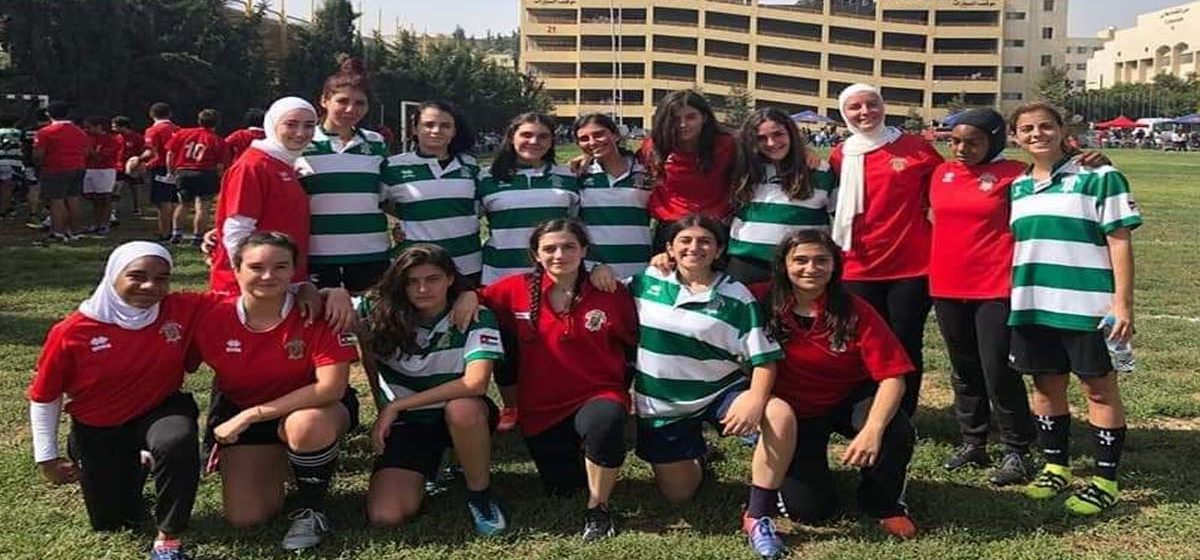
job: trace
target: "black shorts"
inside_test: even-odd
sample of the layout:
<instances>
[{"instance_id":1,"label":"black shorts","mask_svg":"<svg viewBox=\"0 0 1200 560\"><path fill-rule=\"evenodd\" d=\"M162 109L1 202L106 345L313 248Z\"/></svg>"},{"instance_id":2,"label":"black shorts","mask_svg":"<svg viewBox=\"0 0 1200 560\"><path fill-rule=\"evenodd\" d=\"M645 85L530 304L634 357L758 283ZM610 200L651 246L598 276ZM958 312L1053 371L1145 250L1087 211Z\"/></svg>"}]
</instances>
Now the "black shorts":
<instances>
[{"instance_id":1,"label":"black shorts","mask_svg":"<svg viewBox=\"0 0 1200 560\"><path fill-rule=\"evenodd\" d=\"M1079 377L1101 377L1112 372L1114 368L1102 331L1098 329L1091 331L1078 331L1039 326L1019 326L1012 329L1010 353L1011 365L1015 370L1030 375L1075 373Z\"/></svg>"},{"instance_id":2,"label":"black shorts","mask_svg":"<svg viewBox=\"0 0 1200 560\"><path fill-rule=\"evenodd\" d=\"M427 480L433 480L437 475L445 450L454 444L443 417L429 422L410 422L398 421L393 425L386 441L383 454L376 458L373 471L391 468L403 469L419 473ZM494 432L499 420L498 406L487 397L479 397L487 406L489 430Z\"/></svg>"},{"instance_id":3,"label":"black shorts","mask_svg":"<svg viewBox=\"0 0 1200 560\"><path fill-rule=\"evenodd\" d=\"M40 195L43 200L54 200L81 196L85 169L79 169L64 172L42 173L40 180L41 190Z\"/></svg>"},{"instance_id":4,"label":"black shorts","mask_svg":"<svg viewBox=\"0 0 1200 560\"><path fill-rule=\"evenodd\" d=\"M326 288L343 287L350 292L355 294L363 292L372 287L388 269L391 263L387 261L372 262L347 264L309 264L309 280L319 288Z\"/></svg>"},{"instance_id":5,"label":"black shorts","mask_svg":"<svg viewBox=\"0 0 1200 560\"><path fill-rule=\"evenodd\" d=\"M226 399L214 389L205 429L204 446L206 450L211 448L215 442L213 431L216 427L240 413L243 409ZM280 418L254 423L240 434L236 442L221 445L227 447L243 445L267 445L283 443L278 434ZM340 401L349 414L350 423L348 431L353 431L359 424L359 403L356 390L352 387L348 387Z\"/></svg>"},{"instance_id":6,"label":"black shorts","mask_svg":"<svg viewBox=\"0 0 1200 560\"><path fill-rule=\"evenodd\" d=\"M721 394L705 409L698 415L658 427L649 426L639 419L637 432L636 455L651 464L662 464L700 458L706 452L706 445L703 434L703 424L708 423L720 429L720 421L728 411L736 397L746 390L746 384L739 384Z\"/></svg>"},{"instance_id":7,"label":"black shorts","mask_svg":"<svg viewBox=\"0 0 1200 560\"><path fill-rule=\"evenodd\" d=\"M159 179L166 174L166 168L152 168L148 173L151 181L150 200L151 204L156 204L179 203L179 193L176 185L164 182Z\"/></svg>"},{"instance_id":8,"label":"black shorts","mask_svg":"<svg viewBox=\"0 0 1200 560\"><path fill-rule=\"evenodd\" d=\"M180 170L177 175L177 186L180 200L184 202L191 202L198 198L207 200L216 196L219 191L219 176L215 170Z\"/></svg>"}]
</instances>

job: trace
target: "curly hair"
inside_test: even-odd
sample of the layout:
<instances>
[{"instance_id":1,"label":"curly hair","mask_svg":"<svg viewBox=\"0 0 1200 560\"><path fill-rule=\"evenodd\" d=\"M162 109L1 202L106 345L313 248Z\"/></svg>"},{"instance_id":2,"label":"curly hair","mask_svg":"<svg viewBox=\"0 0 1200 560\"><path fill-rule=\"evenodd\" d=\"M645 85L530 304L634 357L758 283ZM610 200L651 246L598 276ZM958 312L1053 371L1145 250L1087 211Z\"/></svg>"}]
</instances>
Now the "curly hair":
<instances>
[{"instance_id":1,"label":"curly hair","mask_svg":"<svg viewBox=\"0 0 1200 560\"><path fill-rule=\"evenodd\" d=\"M462 290L460 278L452 257L444 248L427 243L416 243L405 248L393 263L366 295L371 304L365 320L364 341L367 349L378 356L388 356L398 349L405 354L420 352L416 342L416 310L408 299L406 289L409 272L417 266L430 265L437 267L452 279L447 294L447 302L453 302Z\"/></svg>"},{"instance_id":2,"label":"curly hair","mask_svg":"<svg viewBox=\"0 0 1200 560\"><path fill-rule=\"evenodd\" d=\"M737 161L733 175L733 199L738 208L749 204L756 186L767 181L765 165L773 163L776 169L776 177L787 196L793 200L804 200L810 198L814 191L810 172L807 162L807 142L792 119L777 108L764 108L754 112L739 131ZM770 162L758 150L758 128L766 122L773 122L785 129L789 138L789 152L780 162Z\"/></svg>"}]
</instances>

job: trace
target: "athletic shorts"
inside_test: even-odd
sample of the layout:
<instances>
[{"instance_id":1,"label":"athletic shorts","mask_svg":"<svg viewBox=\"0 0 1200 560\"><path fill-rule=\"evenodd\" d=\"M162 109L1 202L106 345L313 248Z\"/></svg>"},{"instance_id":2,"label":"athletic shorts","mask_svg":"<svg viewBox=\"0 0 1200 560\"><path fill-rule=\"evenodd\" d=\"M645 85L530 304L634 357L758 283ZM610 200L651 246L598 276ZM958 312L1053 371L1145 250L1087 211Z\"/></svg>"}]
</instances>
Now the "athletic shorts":
<instances>
[{"instance_id":1,"label":"athletic shorts","mask_svg":"<svg viewBox=\"0 0 1200 560\"><path fill-rule=\"evenodd\" d=\"M116 178L116 169L87 169L83 179L82 193L85 195L94 194L111 194L114 190Z\"/></svg>"},{"instance_id":2,"label":"athletic shorts","mask_svg":"<svg viewBox=\"0 0 1200 560\"><path fill-rule=\"evenodd\" d=\"M154 204L178 203L179 197L177 186L174 183L165 181L167 180L166 168L154 168L149 171L151 179L150 201Z\"/></svg>"},{"instance_id":3,"label":"athletic shorts","mask_svg":"<svg viewBox=\"0 0 1200 560\"><path fill-rule=\"evenodd\" d=\"M191 202L198 198L205 200L211 199L217 195L219 190L219 176L215 170L180 170L177 174L177 184L180 200L184 202Z\"/></svg>"},{"instance_id":4,"label":"athletic shorts","mask_svg":"<svg viewBox=\"0 0 1200 560\"><path fill-rule=\"evenodd\" d=\"M23 172L21 168L8 165L0 165L0 182L8 181L18 179Z\"/></svg>"},{"instance_id":5,"label":"athletic shorts","mask_svg":"<svg viewBox=\"0 0 1200 560\"><path fill-rule=\"evenodd\" d=\"M325 288L344 287L347 291L357 294L365 291L373 286L390 266L390 262L385 260L373 262L346 264L309 264L309 280L319 288Z\"/></svg>"},{"instance_id":6,"label":"athletic shorts","mask_svg":"<svg viewBox=\"0 0 1200 560\"><path fill-rule=\"evenodd\" d=\"M671 423L660 427L651 427L639 418L638 422L636 452L637 456L652 464L662 464L701 458L707 450L703 434L703 424L708 423L721 430L720 421L728 411L735 399L746 390L745 384L738 384L723 393L698 415Z\"/></svg>"},{"instance_id":7,"label":"athletic shorts","mask_svg":"<svg viewBox=\"0 0 1200 560\"><path fill-rule=\"evenodd\" d=\"M206 450L211 448L215 442L214 431L216 427L240 413L243 409L226 399L214 389L205 430L204 446ZM240 434L236 442L228 444L220 444L224 447L247 445L262 445L283 444L278 434L280 418L254 423ZM349 386L340 401L349 414L350 424L348 431L354 430L359 424L359 403L356 390Z\"/></svg>"},{"instance_id":8,"label":"athletic shorts","mask_svg":"<svg viewBox=\"0 0 1200 560\"><path fill-rule=\"evenodd\" d=\"M435 420L426 422L412 422L398 421L392 425L383 454L376 458L373 470L378 471L383 469L394 468L417 472L430 481L436 478L445 450L453 446L453 441L443 416ZM479 397L487 407L489 430L494 432L499 420L499 411L497 406L489 397Z\"/></svg>"},{"instance_id":9,"label":"athletic shorts","mask_svg":"<svg viewBox=\"0 0 1200 560\"><path fill-rule=\"evenodd\" d=\"M45 200L63 199L69 197L76 197L81 196L85 169L48 173L43 173L40 179L41 197Z\"/></svg>"},{"instance_id":10,"label":"athletic shorts","mask_svg":"<svg viewBox=\"0 0 1200 560\"><path fill-rule=\"evenodd\" d=\"M1015 370L1030 375L1075 373L1079 377L1101 377L1112 372L1114 368L1102 330L1082 331L1068 330L1042 326L1019 326L1012 329L1010 352L1011 365Z\"/></svg>"}]
</instances>

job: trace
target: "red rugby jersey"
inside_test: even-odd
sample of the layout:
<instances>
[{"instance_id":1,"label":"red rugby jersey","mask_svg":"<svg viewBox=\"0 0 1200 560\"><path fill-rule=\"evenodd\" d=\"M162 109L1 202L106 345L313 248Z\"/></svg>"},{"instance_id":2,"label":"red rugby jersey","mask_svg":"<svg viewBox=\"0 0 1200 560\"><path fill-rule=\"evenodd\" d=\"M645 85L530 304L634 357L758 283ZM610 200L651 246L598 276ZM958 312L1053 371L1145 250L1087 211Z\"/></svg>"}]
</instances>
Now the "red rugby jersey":
<instances>
[{"instance_id":1,"label":"red rugby jersey","mask_svg":"<svg viewBox=\"0 0 1200 560\"><path fill-rule=\"evenodd\" d=\"M223 139L212 130L201 127L179 129L167 143L166 148L175 170L195 170L212 171L217 169L218 165L225 165L229 159Z\"/></svg>"},{"instance_id":2,"label":"red rugby jersey","mask_svg":"<svg viewBox=\"0 0 1200 560\"><path fill-rule=\"evenodd\" d=\"M165 167L166 145L174 134L179 130L178 126L168 120L157 121L145 130L143 146L152 148L154 152L153 157L148 161L144 163L149 169L153 169Z\"/></svg>"},{"instance_id":3,"label":"red rugby jersey","mask_svg":"<svg viewBox=\"0 0 1200 560\"><path fill-rule=\"evenodd\" d=\"M660 221L675 221L695 212L723 221L732 211L730 176L736 157L736 142L730 134L718 134L715 141L712 167L706 172L700 168L698 155L693 152L674 152L669 155L661 170L655 172L655 184L648 203L648 209L652 217ZM640 147L639 156L651 169L653 160L653 141L647 138Z\"/></svg>"}]
</instances>

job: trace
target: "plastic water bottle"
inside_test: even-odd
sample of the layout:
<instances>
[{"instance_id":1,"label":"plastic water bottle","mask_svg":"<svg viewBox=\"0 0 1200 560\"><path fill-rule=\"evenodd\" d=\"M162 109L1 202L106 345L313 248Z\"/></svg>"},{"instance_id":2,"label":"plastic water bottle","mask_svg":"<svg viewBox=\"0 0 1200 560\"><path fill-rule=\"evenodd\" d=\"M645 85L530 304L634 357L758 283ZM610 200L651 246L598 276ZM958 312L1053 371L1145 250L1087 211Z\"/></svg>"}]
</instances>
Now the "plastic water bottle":
<instances>
[{"instance_id":1,"label":"plastic water bottle","mask_svg":"<svg viewBox=\"0 0 1200 560\"><path fill-rule=\"evenodd\" d=\"M1099 326L1105 338L1106 345L1113 364L1114 370L1120 373L1132 373L1135 369L1135 360L1130 342L1120 342L1112 340L1109 337L1115 322L1115 318L1111 313L1104 316Z\"/></svg>"}]
</instances>

